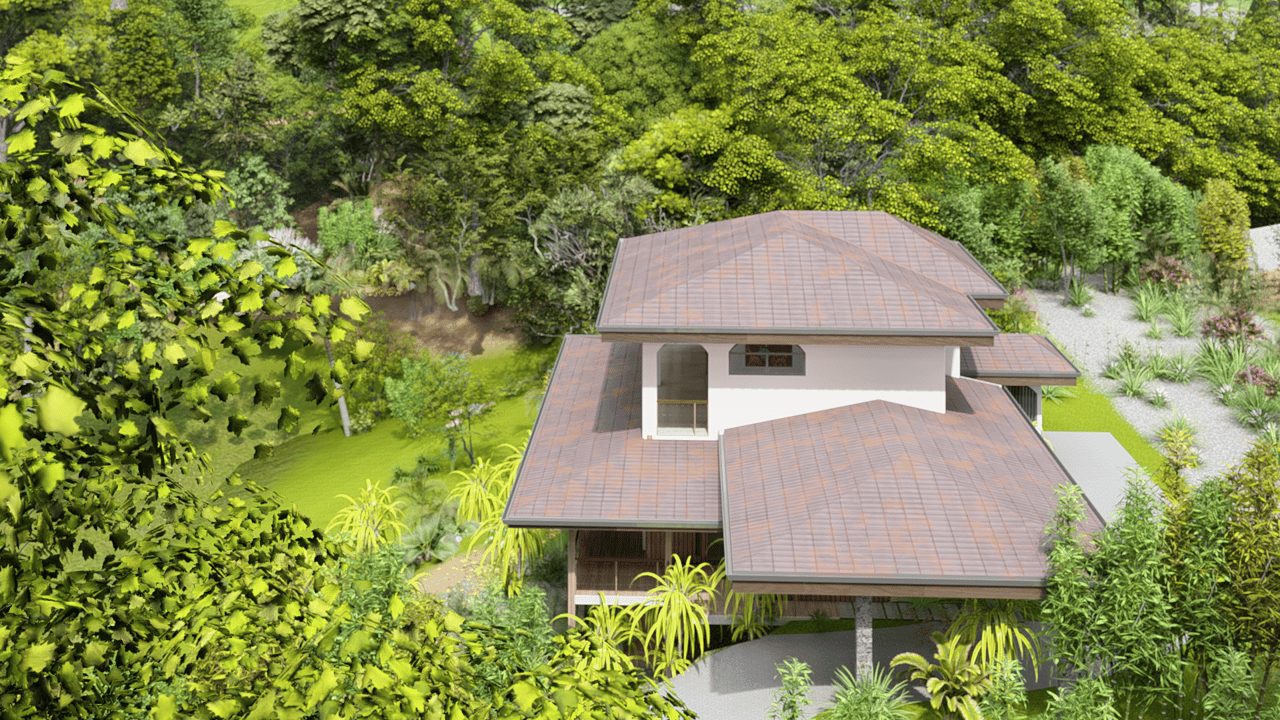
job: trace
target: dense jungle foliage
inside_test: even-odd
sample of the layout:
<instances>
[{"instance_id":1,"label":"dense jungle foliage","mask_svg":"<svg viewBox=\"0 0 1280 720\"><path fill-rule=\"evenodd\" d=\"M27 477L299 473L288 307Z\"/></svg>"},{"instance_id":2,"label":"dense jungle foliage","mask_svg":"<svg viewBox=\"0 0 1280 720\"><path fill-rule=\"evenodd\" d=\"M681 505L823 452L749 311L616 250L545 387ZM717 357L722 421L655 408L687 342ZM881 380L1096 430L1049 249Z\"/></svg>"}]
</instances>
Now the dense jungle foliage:
<instances>
[{"instance_id":1,"label":"dense jungle foliage","mask_svg":"<svg viewBox=\"0 0 1280 720\"><path fill-rule=\"evenodd\" d=\"M1273 0L1199 16L1177 1L1039 0L948 2L853 0L776 0L750 5L714 0L687 3L617 0L545 5L520 0L306 1L261 20L223 0L133 0L114 10L103 0L5 0L0 50L102 89L194 167L225 171L236 202L186 211L191 237L219 217L288 236L283 208L336 198L331 218L350 218L318 238L328 259L366 290L431 287L448 307L511 305L534 338L591 329L617 237L777 209L870 209L890 212L960 240L1003 278L1102 270L1119 279L1138 262L1200 251L1196 206L1211 186L1247 204L1254 226L1280 221L1280 113L1280 6ZM22 131L17 107L5 105L0 141Z\"/></svg>"}]
</instances>

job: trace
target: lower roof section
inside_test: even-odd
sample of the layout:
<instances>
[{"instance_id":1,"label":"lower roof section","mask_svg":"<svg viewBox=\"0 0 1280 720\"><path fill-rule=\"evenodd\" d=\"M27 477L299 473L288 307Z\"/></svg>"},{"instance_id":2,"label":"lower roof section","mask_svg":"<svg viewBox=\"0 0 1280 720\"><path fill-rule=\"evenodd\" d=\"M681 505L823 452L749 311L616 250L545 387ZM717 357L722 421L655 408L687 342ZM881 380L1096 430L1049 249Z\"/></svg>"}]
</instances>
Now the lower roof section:
<instances>
[{"instance_id":1,"label":"lower roof section","mask_svg":"<svg viewBox=\"0 0 1280 720\"><path fill-rule=\"evenodd\" d=\"M637 343L605 343L597 336L570 335L565 338L504 515L504 522L513 527L649 527L713 529L720 528L720 497L716 443L643 440L641 434L641 346Z\"/></svg>"},{"instance_id":2,"label":"lower roof section","mask_svg":"<svg viewBox=\"0 0 1280 720\"><path fill-rule=\"evenodd\" d=\"M947 378L947 413L939 414L880 400L730 429L722 437L721 495L728 578L736 583L805 583L848 586L937 586L1005 588L1040 588L1048 571L1042 547L1045 529L1056 506L1056 486L1074 482L1002 387L966 378ZM1100 530L1101 522L1090 507L1084 525L1085 531Z\"/></svg>"},{"instance_id":3,"label":"lower roof section","mask_svg":"<svg viewBox=\"0 0 1280 720\"><path fill-rule=\"evenodd\" d=\"M961 375L1009 386L1052 385L1075 385L1081 373L1050 339L1042 335L1024 334L1002 334L994 337L994 344L989 347L960 347Z\"/></svg>"}]
</instances>

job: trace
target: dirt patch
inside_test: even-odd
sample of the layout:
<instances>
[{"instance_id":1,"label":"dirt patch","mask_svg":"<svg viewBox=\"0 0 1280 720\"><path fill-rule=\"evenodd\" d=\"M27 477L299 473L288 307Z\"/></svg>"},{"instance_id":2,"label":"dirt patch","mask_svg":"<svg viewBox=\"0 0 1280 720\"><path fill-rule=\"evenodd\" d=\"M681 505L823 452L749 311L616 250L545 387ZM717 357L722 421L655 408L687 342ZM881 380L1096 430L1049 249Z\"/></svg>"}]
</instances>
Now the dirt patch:
<instances>
[{"instance_id":1,"label":"dirt patch","mask_svg":"<svg viewBox=\"0 0 1280 720\"><path fill-rule=\"evenodd\" d=\"M482 580L481 561L482 551L478 550L467 555L461 554L456 555L435 568L419 580L419 588L423 593L439 595L463 584L471 588L478 587Z\"/></svg>"},{"instance_id":2,"label":"dirt patch","mask_svg":"<svg viewBox=\"0 0 1280 720\"><path fill-rule=\"evenodd\" d=\"M297 225L297 229L299 233L314 242L318 242L318 212L320 208L328 206L337 196L327 194L319 200L301 209L289 213Z\"/></svg>"},{"instance_id":3,"label":"dirt patch","mask_svg":"<svg viewBox=\"0 0 1280 720\"><path fill-rule=\"evenodd\" d=\"M437 302L431 292L413 291L402 295L365 298L372 310L384 313L392 328L399 332L414 337L420 346L436 354L455 352L474 356L507 349L522 342L524 336L518 331L512 329L514 311L509 308L491 310L481 316L476 316L461 305L456 312Z\"/></svg>"}]
</instances>

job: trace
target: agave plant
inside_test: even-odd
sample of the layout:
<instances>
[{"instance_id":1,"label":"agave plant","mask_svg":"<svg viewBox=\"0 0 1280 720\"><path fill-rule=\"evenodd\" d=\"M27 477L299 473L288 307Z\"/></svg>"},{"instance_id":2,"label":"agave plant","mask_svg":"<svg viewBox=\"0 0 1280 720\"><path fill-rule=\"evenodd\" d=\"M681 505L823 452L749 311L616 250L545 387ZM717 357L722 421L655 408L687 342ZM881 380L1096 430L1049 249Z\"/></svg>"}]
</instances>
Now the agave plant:
<instances>
[{"instance_id":1,"label":"agave plant","mask_svg":"<svg viewBox=\"0 0 1280 720\"><path fill-rule=\"evenodd\" d=\"M938 664L931 663L918 653L902 653L894 657L890 664L895 667L903 664L908 669L910 679L914 681L925 680L926 690L931 694L930 705L949 719L982 720L978 700L994 683L988 670L969 658L971 645L966 643L961 635L953 632L950 638L936 631L932 636L936 646L935 658Z\"/></svg>"}]
</instances>

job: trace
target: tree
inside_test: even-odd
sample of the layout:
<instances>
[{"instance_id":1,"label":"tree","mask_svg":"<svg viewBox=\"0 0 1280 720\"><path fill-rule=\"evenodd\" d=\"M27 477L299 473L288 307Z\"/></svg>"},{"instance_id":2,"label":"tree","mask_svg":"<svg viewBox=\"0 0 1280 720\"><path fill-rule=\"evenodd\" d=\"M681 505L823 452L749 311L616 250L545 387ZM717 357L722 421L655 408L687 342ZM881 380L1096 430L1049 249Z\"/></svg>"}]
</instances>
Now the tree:
<instances>
[{"instance_id":1,"label":"tree","mask_svg":"<svg viewBox=\"0 0 1280 720\"><path fill-rule=\"evenodd\" d=\"M1250 226L1248 205L1242 195L1226 181L1214 178L1209 180L1206 184L1204 197L1197 209L1202 250L1212 256L1214 284L1220 287L1237 281L1247 270L1249 247L1247 234Z\"/></svg>"},{"instance_id":2,"label":"tree","mask_svg":"<svg viewBox=\"0 0 1280 720\"><path fill-rule=\"evenodd\" d=\"M1031 236L1039 255L1058 265L1062 273L1062 290L1066 291L1069 278L1074 278L1077 267L1084 272L1095 271L1105 258L1105 230L1103 209L1084 175L1082 164L1078 158L1061 161L1045 158L1039 165L1039 182L1037 188L1037 201L1033 209L1034 225Z\"/></svg>"},{"instance_id":3,"label":"tree","mask_svg":"<svg viewBox=\"0 0 1280 720\"><path fill-rule=\"evenodd\" d=\"M1226 550L1226 563L1230 580L1226 602L1227 612L1235 638L1240 647L1264 659L1262 686L1266 687L1280 642L1280 575L1273 567L1280 555L1280 448L1264 440L1253 445L1239 466L1227 472L1224 479L1230 498Z\"/></svg>"},{"instance_id":4,"label":"tree","mask_svg":"<svg viewBox=\"0 0 1280 720\"><path fill-rule=\"evenodd\" d=\"M238 14L225 0L169 0L181 21L184 40L189 49L194 79L193 96L197 99L201 98L202 76L205 72L220 70L231 64L233 44L237 33L244 28L249 20L248 16Z\"/></svg>"},{"instance_id":5,"label":"tree","mask_svg":"<svg viewBox=\"0 0 1280 720\"><path fill-rule=\"evenodd\" d=\"M241 391L235 374L213 375L224 352L246 358L289 341L339 340L348 327L325 295L311 298L281 281L295 272L286 250L272 275L254 261L230 261L237 242L251 237L227 223L218 226L218 238L187 240L139 235L116 219L131 212L127 198L158 193L183 207L216 200L222 189L212 174L194 171L145 136L106 133L92 116L129 121L116 104L87 96L63 77L16 62L0 72L0 96L24 109L27 128L10 138L8 161L0 166L0 272L19 274L24 282L0 284L0 500L4 529L0 548L0 704L13 717L53 717L103 712L164 717L188 716L253 717L377 712L393 717L427 712L500 717L602 714L607 707L679 718L682 709L632 673L579 673L578 644L497 692L483 692L472 665L485 657L483 629L398 596L385 598L386 613L362 613L363 601L324 571L339 565L339 549L303 518L254 486L229 478L205 478L207 462L178 431L172 417L180 409L209 419L208 407ZM65 287L58 246L89 224L102 224L118 233L121 247L81 283ZM254 402L270 405L281 391L274 382L255 386ZM324 400L330 369L316 369L309 387ZM341 314L358 318L363 303L346 300ZM307 370L295 352L286 369L295 377ZM232 416L226 430L239 435L250 421ZM278 424L294 425L299 413L286 406ZM108 205L97 200L109 189L126 198Z\"/></svg>"},{"instance_id":6,"label":"tree","mask_svg":"<svg viewBox=\"0 0 1280 720\"><path fill-rule=\"evenodd\" d=\"M471 466L475 466L473 423L492 406L491 395L471 373L466 359L458 354L434 356L424 350L415 358L403 358L401 378L389 377L385 379L386 396L393 416L405 423L411 437L417 437L430 433L440 434L447 440L449 456L454 458L459 444L469 457Z\"/></svg>"}]
</instances>

